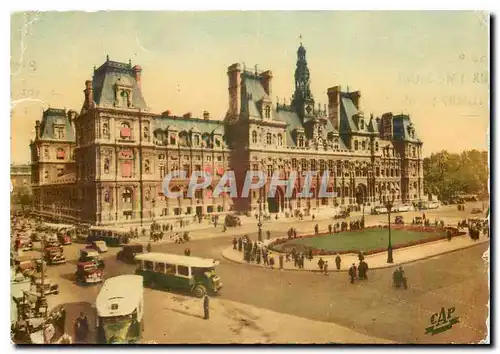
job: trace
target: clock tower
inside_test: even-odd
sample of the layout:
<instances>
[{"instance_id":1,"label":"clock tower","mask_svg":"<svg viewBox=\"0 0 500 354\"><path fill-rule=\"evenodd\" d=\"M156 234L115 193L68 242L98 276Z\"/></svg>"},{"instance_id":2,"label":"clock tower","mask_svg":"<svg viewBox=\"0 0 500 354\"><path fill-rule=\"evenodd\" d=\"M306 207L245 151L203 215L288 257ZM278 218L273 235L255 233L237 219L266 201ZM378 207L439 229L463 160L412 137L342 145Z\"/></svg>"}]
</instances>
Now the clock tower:
<instances>
[{"instance_id":1,"label":"clock tower","mask_svg":"<svg viewBox=\"0 0 500 354\"><path fill-rule=\"evenodd\" d=\"M303 119L306 117L314 117L314 99L310 90L310 73L307 65L306 56L306 51L301 42L297 52L297 60L295 74L295 90L292 101L292 104L299 116Z\"/></svg>"}]
</instances>

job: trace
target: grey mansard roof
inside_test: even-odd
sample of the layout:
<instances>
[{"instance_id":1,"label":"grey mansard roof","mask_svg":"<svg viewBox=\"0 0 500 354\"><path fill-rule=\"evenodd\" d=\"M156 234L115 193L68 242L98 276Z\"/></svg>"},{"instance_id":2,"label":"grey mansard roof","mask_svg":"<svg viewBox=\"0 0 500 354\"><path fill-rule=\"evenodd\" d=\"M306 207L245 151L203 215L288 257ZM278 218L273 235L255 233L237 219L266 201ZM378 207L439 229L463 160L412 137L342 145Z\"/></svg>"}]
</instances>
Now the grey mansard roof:
<instances>
[{"instance_id":1,"label":"grey mansard roof","mask_svg":"<svg viewBox=\"0 0 500 354\"><path fill-rule=\"evenodd\" d=\"M93 98L96 105L103 107L114 107L115 97L115 85L123 85L131 88L132 94L132 100L133 108L145 110L148 108L135 78L135 72L130 63L128 64L108 60L103 64L94 72L94 76L92 81L93 85Z\"/></svg>"},{"instance_id":2,"label":"grey mansard roof","mask_svg":"<svg viewBox=\"0 0 500 354\"><path fill-rule=\"evenodd\" d=\"M40 123L40 139L54 139L66 141L75 141L75 133L73 125L70 122L65 109L48 108L47 110L43 112L42 120ZM54 127L55 124L60 125L64 125L65 129L65 135L64 139L59 139L56 134Z\"/></svg>"}]
</instances>

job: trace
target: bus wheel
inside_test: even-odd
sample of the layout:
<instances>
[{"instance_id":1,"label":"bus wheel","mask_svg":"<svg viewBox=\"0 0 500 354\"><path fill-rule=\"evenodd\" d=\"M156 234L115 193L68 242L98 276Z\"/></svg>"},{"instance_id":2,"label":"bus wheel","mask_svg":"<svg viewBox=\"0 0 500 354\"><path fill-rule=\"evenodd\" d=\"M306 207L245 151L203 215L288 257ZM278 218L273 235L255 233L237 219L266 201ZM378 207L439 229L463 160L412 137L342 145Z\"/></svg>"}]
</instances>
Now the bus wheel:
<instances>
[{"instance_id":1,"label":"bus wheel","mask_svg":"<svg viewBox=\"0 0 500 354\"><path fill-rule=\"evenodd\" d=\"M192 292L195 297L200 298L201 298L206 294L206 290L204 286L202 285L197 285L193 288Z\"/></svg>"}]
</instances>

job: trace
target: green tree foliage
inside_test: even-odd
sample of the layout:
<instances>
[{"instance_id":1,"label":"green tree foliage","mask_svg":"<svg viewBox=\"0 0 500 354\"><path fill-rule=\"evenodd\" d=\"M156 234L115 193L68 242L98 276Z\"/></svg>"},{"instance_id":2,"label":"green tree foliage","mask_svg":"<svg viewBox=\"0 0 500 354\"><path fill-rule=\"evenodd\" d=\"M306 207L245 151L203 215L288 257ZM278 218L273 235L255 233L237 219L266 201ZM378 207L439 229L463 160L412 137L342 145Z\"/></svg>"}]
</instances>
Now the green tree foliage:
<instances>
[{"instance_id":1,"label":"green tree foliage","mask_svg":"<svg viewBox=\"0 0 500 354\"><path fill-rule=\"evenodd\" d=\"M465 151L460 154L456 154L443 151L431 155L423 160L424 177L424 184L425 192L434 194L438 196L440 200L447 200L461 194L484 194L488 193L488 181L489 177L488 154L486 151L471 150Z\"/></svg>"}]
</instances>

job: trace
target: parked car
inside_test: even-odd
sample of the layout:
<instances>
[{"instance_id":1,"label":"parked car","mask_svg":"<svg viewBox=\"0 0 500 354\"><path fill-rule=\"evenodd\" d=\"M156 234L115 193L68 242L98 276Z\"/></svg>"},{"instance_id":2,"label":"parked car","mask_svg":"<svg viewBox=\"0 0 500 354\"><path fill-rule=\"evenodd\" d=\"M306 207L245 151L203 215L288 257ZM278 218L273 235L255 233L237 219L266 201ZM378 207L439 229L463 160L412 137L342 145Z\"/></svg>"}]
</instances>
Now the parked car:
<instances>
[{"instance_id":1,"label":"parked car","mask_svg":"<svg viewBox=\"0 0 500 354\"><path fill-rule=\"evenodd\" d=\"M144 251L144 246L141 244L127 244L129 245L124 245L122 249L117 253L117 260L120 260L127 263L135 263L135 256L138 254L142 254Z\"/></svg>"},{"instance_id":2,"label":"parked car","mask_svg":"<svg viewBox=\"0 0 500 354\"><path fill-rule=\"evenodd\" d=\"M473 208L471 212L473 214L480 214L484 211L480 208Z\"/></svg>"},{"instance_id":3,"label":"parked car","mask_svg":"<svg viewBox=\"0 0 500 354\"><path fill-rule=\"evenodd\" d=\"M388 211L386 207L382 207L381 206L373 208L371 213L374 215L384 214L388 213Z\"/></svg>"},{"instance_id":4,"label":"parked car","mask_svg":"<svg viewBox=\"0 0 500 354\"><path fill-rule=\"evenodd\" d=\"M239 217L235 215L233 215L227 214L225 218L225 224L228 228L229 227L241 226L241 221Z\"/></svg>"},{"instance_id":5,"label":"parked car","mask_svg":"<svg viewBox=\"0 0 500 354\"><path fill-rule=\"evenodd\" d=\"M62 264L66 263L66 260L59 247L46 247L44 250L44 258L47 263L47 264L51 265Z\"/></svg>"},{"instance_id":6,"label":"parked car","mask_svg":"<svg viewBox=\"0 0 500 354\"><path fill-rule=\"evenodd\" d=\"M334 215L334 219L344 219L350 216L350 212L346 210L343 210Z\"/></svg>"}]
</instances>

